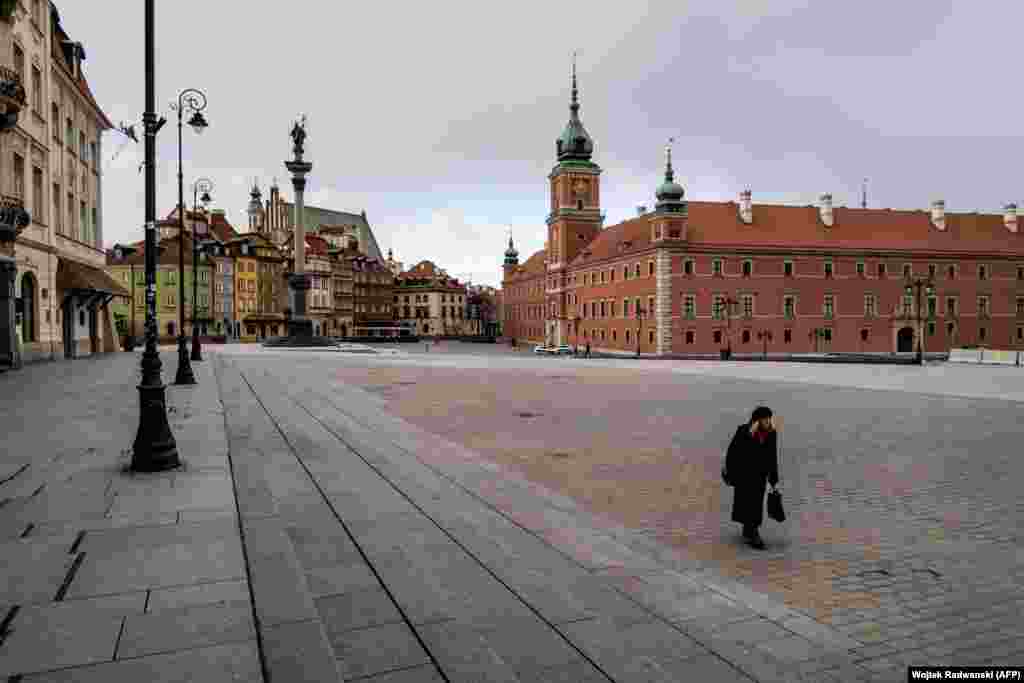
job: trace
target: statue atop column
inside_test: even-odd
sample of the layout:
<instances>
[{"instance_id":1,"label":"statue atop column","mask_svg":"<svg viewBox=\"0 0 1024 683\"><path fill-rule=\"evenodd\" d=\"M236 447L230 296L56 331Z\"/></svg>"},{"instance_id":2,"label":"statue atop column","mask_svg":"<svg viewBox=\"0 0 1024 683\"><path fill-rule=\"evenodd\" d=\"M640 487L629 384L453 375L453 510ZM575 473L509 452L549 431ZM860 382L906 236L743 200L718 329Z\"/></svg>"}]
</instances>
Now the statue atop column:
<instances>
[{"instance_id":1,"label":"statue atop column","mask_svg":"<svg viewBox=\"0 0 1024 683\"><path fill-rule=\"evenodd\" d=\"M306 120L304 113L294 124L293 128L290 134L293 140L293 149L296 159L302 160L304 152L304 142L307 135L305 130Z\"/></svg>"}]
</instances>

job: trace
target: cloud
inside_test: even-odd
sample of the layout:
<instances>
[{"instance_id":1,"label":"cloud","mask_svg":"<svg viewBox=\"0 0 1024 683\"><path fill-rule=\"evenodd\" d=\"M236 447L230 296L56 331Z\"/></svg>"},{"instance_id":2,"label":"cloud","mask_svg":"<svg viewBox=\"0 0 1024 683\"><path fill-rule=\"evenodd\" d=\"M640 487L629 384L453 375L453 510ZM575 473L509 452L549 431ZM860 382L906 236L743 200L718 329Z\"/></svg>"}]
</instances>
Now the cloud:
<instances>
[{"instance_id":1,"label":"cloud","mask_svg":"<svg viewBox=\"0 0 1024 683\"><path fill-rule=\"evenodd\" d=\"M384 254L391 247L394 251L394 256L407 270L423 260L430 260L453 276L464 280L471 279L474 284L500 285L502 260L507 244L510 226L520 254L520 262L543 247L543 238L539 239L536 225L506 225L468 218L462 209L455 207L432 210L426 221L394 224L375 224L374 231Z\"/></svg>"},{"instance_id":2,"label":"cloud","mask_svg":"<svg viewBox=\"0 0 1024 683\"><path fill-rule=\"evenodd\" d=\"M284 160L291 156L290 125L301 111L309 114L309 204L347 211L366 210L383 250L390 246L408 262L428 258L451 270L481 271L499 281L507 224L513 224L522 259L543 246L554 141L568 118L570 51L578 49L581 116L596 145L595 162L602 166L602 197L609 224L633 215L637 204L651 205L663 172L663 141L675 135L674 166L690 198L731 200L747 185L757 198L813 201L822 191L856 200L863 176L871 176L871 206L922 207L942 194L950 210L996 209L1020 196L1015 150L1024 95L1013 85L1024 5L951 0L917 3L775 0L647 0L589 6L533 0L499 4L463 0L402 4L398 23L394 3L361 5L357 17L342 3L310 3L303 16L303 45L298 57L282 58L277 47L288 33L279 12L250 12L240 37L223 32L238 21L236 4L181 0L158 12L156 77L158 113L173 120L159 134L157 147L158 215L169 213L177 198L177 130L167 104L186 86L207 94L209 128L201 137L184 130L185 183L203 174L215 181L214 203L243 225L253 175L265 189L275 175L288 195L292 194ZM117 23L91 3L58 0L63 26L87 51L86 73L97 99L112 120L138 121L144 101L142 3L117 4ZM139 235L144 203L141 144L128 148L104 168L104 237L111 243ZM121 135L107 133L104 152L112 156Z\"/></svg>"}]
</instances>

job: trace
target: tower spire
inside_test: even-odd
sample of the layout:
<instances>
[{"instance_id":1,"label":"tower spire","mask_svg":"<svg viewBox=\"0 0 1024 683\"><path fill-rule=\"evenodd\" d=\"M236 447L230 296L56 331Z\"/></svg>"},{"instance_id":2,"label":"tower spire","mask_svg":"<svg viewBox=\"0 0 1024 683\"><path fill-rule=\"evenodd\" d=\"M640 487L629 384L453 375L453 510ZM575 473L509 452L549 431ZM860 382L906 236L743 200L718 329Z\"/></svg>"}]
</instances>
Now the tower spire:
<instances>
[{"instance_id":1,"label":"tower spire","mask_svg":"<svg viewBox=\"0 0 1024 683\"><path fill-rule=\"evenodd\" d=\"M576 69L576 59L578 51L574 50L572 54L572 78L571 99L570 110L573 119L577 119L579 107L578 98L578 91Z\"/></svg>"},{"instance_id":2,"label":"tower spire","mask_svg":"<svg viewBox=\"0 0 1024 683\"><path fill-rule=\"evenodd\" d=\"M658 202L656 206L658 211L680 212L685 211L684 188L674 181L674 171L672 166L671 149L674 142L674 137L670 137L665 147L666 163L664 182L657 188L656 195Z\"/></svg>"},{"instance_id":3,"label":"tower spire","mask_svg":"<svg viewBox=\"0 0 1024 683\"><path fill-rule=\"evenodd\" d=\"M559 161L575 160L580 161L589 161L592 155L594 146L593 142L587 133L579 117L579 95L576 68L576 60L579 50L574 50L572 54L571 86L570 117L562 133L556 141L556 151Z\"/></svg>"},{"instance_id":4,"label":"tower spire","mask_svg":"<svg viewBox=\"0 0 1024 683\"><path fill-rule=\"evenodd\" d=\"M505 258L504 262L506 266L511 266L518 265L518 251L513 247L512 233L512 229L510 225L508 228L509 237L508 246L504 254Z\"/></svg>"},{"instance_id":5,"label":"tower spire","mask_svg":"<svg viewBox=\"0 0 1024 683\"><path fill-rule=\"evenodd\" d=\"M665 148L666 154L666 164L665 181L670 184L674 179L674 171L673 173L671 154L672 150L671 147L674 142L674 137L669 137Z\"/></svg>"}]
</instances>

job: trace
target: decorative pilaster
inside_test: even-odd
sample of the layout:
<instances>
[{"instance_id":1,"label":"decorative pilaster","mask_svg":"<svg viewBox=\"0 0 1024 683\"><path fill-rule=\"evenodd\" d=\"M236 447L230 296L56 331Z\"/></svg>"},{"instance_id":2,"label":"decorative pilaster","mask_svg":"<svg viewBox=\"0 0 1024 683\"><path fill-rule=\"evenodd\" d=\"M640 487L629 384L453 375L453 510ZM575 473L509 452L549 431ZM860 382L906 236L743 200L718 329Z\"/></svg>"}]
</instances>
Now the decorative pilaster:
<instances>
[{"instance_id":1,"label":"decorative pilaster","mask_svg":"<svg viewBox=\"0 0 1024 683\"><path fill-rule=\"evenodd\" d=\"M656 283L655 311L656 331L656 355L664 355L672 352L673 330L672 297L671 251L663 248L657 250L655 267Z\"/></svg>"},{"instance_id":2,"label":"decorative pilaster","mask_svg":"<svg viewBox=\"0 0 1024 683\"><path fill-rule=\"evenodd\" d=\"M15 280L17 271L15 259L11 257L0 255L0 366L6 366L12 368L20 368L20 358L18 352L18 346L15 311Z\"/></svg>"}]
</instances>

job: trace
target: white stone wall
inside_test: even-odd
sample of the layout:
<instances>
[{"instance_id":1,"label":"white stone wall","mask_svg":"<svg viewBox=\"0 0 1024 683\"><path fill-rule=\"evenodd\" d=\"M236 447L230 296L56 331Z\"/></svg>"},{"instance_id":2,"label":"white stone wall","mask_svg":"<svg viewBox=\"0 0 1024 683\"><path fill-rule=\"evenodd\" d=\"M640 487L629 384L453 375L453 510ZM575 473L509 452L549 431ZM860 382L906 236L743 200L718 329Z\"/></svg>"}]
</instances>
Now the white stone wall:
<instances>
[{"instance_id":1,"label":"white stone wall","mask_svg":"<svg viewBox=\"0 0 1024 683\"><path fill-rule=\"evenodd\" d=\"M671 251L662 248L657 250L655 268L656 281L655 316L657 329L656 334L656 354L661 355L672 352L672 325L673 321L672 308Z\"/></svg>"}]
</instances>

